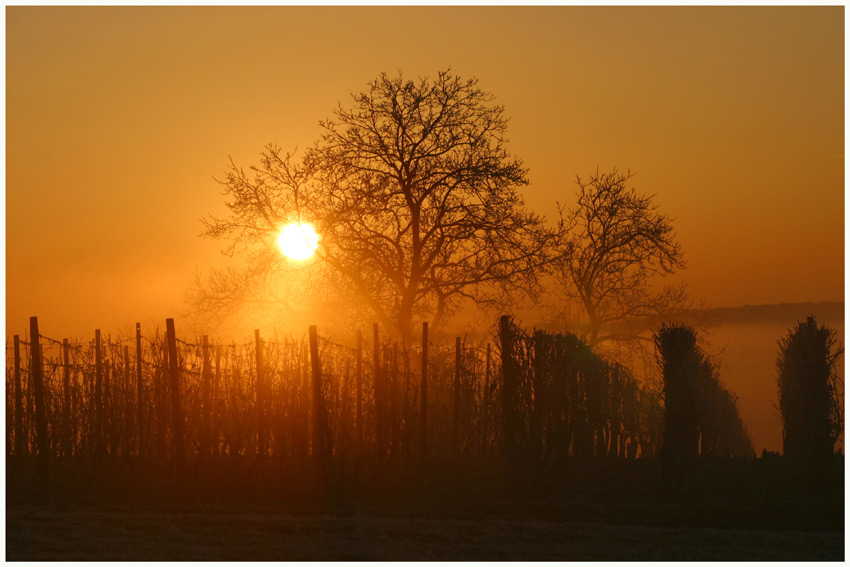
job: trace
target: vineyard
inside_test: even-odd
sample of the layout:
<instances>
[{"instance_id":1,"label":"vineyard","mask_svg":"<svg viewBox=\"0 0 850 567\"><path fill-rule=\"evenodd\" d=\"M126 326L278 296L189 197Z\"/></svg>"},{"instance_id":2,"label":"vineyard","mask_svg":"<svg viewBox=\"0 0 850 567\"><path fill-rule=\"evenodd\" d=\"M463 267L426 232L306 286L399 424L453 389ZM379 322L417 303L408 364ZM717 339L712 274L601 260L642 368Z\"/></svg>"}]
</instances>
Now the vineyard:
<instances>
[{"instance_id":1,"label":"vineyard","mask_svg":"<svg viewBox=\"0 0 850 567\"><path fill-rule=\"evenodd\" d=\"M426 323L420 344L408 345L381 335L377 323L368 338L356 331L349 346L319 337L314 326L306 337L269 341L256 332L252 342L226 344L203 336L182 341L174 331L174 320L168 320L166 332L145 334L137 323L135 337L103 336L98 330L91 341L74 343L39 335L35 317L28 337L7 340L7 457L39 456L41 475L49 479L49 462L116 458L169 464L179 476L188 461L255 456L301 470L311 465L318 478L333 485L336 471L347 462L380 467L509 453L512 461L544 463L575 456L608 456L630 458L655 455L660 439L662 412L656 395L636 382L625 368L598 358L574 336L527 334L504 318L498 334L476 345L460 337L448 345L429 342Z\"/></svg>"}]
</instances>

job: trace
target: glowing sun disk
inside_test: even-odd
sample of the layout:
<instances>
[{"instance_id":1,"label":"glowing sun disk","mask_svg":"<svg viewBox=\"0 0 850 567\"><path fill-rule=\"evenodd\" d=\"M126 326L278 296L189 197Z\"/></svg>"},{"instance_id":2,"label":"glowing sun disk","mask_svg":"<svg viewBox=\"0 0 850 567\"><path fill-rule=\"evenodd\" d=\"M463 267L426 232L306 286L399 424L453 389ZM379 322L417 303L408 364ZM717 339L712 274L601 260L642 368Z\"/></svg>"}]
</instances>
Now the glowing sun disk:
<instances>
[{"instance_id":1,"label":"glowing sun disk","mask_svg":"<svg viewBox=\"0 0 850 567\"><path fill-rule=\"evenodd\" d=\"M312 225L307 223L294 223L288 225L283 228L278 238L278 244L283 254L292 259L297 260L303 260L312 256L318 247L319 237Z\"/></svg>"}]
</instances>

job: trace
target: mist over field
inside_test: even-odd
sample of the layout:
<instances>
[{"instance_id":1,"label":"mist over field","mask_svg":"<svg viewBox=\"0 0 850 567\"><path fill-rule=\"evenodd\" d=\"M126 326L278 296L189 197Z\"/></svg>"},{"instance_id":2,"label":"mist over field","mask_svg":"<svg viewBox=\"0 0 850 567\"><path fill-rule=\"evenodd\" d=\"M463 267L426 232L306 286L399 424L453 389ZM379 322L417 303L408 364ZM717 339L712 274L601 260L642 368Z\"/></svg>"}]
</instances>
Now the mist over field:
<instances>
[{"instance_id":1,"label":"mist over field","mask_svg":"<svg viewBox=\"0 0 850 567\"><path fill-rule=\"evenodd\" d=\"M844 344L844 302L750 306L715 310L710 316L706 339L711 345L711 351L717 354L721 361L721 376L726 383L739 397L742 417L749 429L757 455L761 453L762 449L778 452L782 451L781 423L778 411L776 358L778 353L778 342L797 321L801 321L813 314L823 323L836 329L840 343ZM839 367L839 375L844 376L843 358ZM843 448L843 435L839 445Z\"/></svg>"}]
</instances>

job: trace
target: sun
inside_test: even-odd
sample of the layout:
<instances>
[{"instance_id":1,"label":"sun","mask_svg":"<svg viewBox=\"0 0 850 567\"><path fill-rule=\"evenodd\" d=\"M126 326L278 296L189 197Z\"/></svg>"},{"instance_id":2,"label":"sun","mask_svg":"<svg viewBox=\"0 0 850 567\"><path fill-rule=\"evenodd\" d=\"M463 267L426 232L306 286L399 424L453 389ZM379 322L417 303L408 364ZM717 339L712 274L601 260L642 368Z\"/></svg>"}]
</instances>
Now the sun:
<instances>
[{"instance_id":1,"label":"sun","mask_svg":"<svg viewBox=\"0 0 850 567\"><path fill-rule=\"evenodd\" d=\"M283 228L278 238L278 244L283 254L288 257L295 260L304 260L312 256L318 247L319 237L312 225L307 223L294 223L288 225Z\"/></svg>"}]
</instances>

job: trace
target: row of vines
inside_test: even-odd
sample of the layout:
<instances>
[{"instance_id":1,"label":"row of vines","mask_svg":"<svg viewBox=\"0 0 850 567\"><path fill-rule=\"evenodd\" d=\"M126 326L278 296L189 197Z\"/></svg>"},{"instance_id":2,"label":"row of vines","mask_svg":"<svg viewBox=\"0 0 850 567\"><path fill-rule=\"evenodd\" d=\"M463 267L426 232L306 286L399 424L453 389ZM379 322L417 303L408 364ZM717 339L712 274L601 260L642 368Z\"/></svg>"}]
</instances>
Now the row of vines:
<instances>
[{"instance_id":1,"label":"row of vines","mask_svg":"<svg viewBox=\"0 0 850 567\"><path fill-rule=\"evenodd\" d=\"M99 332L88 342L61 341L39 335L40 354L34 359L32 338L15 336L7 339L6 408L7 455L23 456L37 453L38 425L33 360L41 360L47 449L51 458L114 456L164 460L176 451L175 427L183 441L178 451L191 458L261 455L297 460L309 458L318 442L328 456L412 460L488 454L505 447L505 439L520 440L526 457L541 462L572 456L652 456L658 451L663 417L658 395L638 383L624 367L602 360L573 335L528 334L512 325L512 340L484 340L475 344L461 337L448 344L430 340L423 357L422 343L410 345L380 335L377 325L369 335L354 333L348 345L317 337L318 367L314 367L308 337L265 340L257 333L252 342L226 343L202 337L176 341L176 366L172 367L165 333L156 330L146 335L138 325L136 336L102 336ZM507 353L514 378L505 391L502 368ZM176 402L172 368L176 368L180 400ZM427 383L423 385L423 358Z\"/></svg>"}]
</instances>

